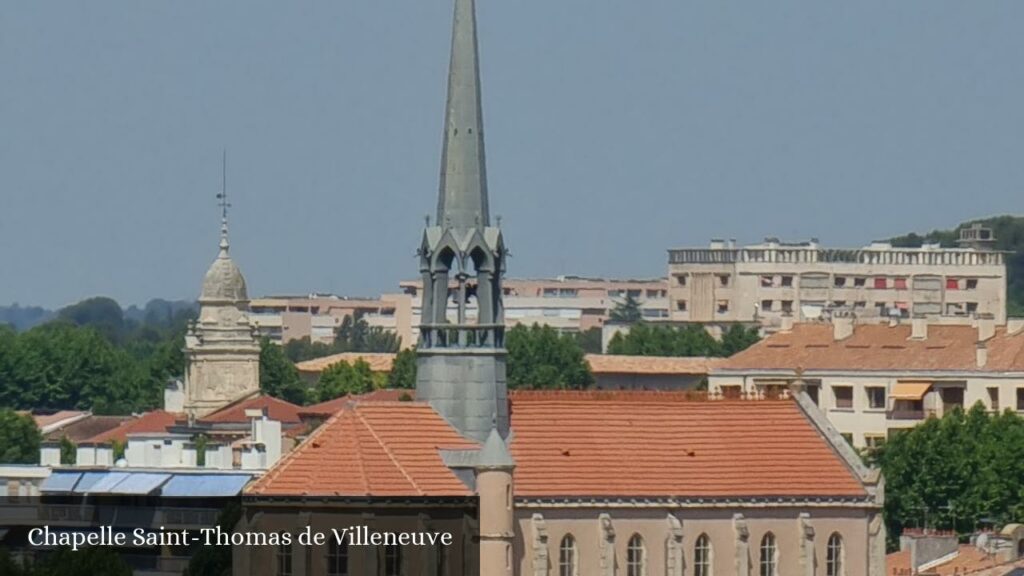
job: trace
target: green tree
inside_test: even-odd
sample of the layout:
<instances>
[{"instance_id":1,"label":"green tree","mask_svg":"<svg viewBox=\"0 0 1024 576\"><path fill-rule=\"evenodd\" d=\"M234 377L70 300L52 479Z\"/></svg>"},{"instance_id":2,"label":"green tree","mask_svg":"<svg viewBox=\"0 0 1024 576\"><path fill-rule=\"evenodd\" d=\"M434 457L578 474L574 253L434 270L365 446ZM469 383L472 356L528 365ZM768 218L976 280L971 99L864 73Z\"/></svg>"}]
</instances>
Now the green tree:
<instances>
[{"instance_id":1,"label":"green tree","mask_svg":"<svg viewBox=\"0 0 1024 576\"><path fill-rule=\"evenodd\" d=\"M261 341L260 364L260 387L265 394L297 404L305 403L307 396L307 386L303 383L295 366L284 353L281 347L264 337Z\"/></svg>"},{"instance_id":2,"label":"green tree","mask_svg":"<svg viewBox=\"0 0 1024 576\"><path fill-rule=\"evenodd\" d=\"M507 366L507 383L510 388L554 389L584 389L593 383L593 377L584 358L584 353L573 336L559 333L551 327L535 324L528 328L522 325L515 326L506 333L505 342L508 353Z\"/></svg>"},{"instance_id":3,"label":"green tree","mask_svg":"<svg viewBox=\"0 0 1024 576\"><path fill-rule=\"evenodd\" d=\"M60 462L66 465L72 465L76 463L77 455L77 450L75 444L66 436L62 436L60 443Z\"/></svg>"},{"instance_id":4,"label":"green tree","mask_svg":"<svg viewBox=\"0 0 1024 576\"><path fill-rule=\"evenodd\" d=\"M10 409L0 409L0 463L7 464L31 464L38 463L41 435L31 416L21 415Z\"/></svg>"},{"instance_id":5,"label":"green tree","mask_svg":"<svg viewBox=\"0 0 1024 576\"><path fill-rule=\"evenodd\" d=\"M758 328L754 327L745 327L738 324L733 324L722 336L720 352L722 356L728 357L749 347L761 340Z\"/></svg>"},{"instance_id":6,"label":"green tree","mask_svg":"<svg viewBox=\"0 0 1024 576\"><path fill-rule=\"evenodd\" d=\"M415 349L405 349L397 353L391 370L388 375L387 387L391 388L406 389L414 389L416 384L416 374L417 366Z\"/></svg>"},{"instance_id":7,"label":"green tree","mask_svg":"<svg viewBox=\"0 0 1024 576\"><path fill-rule=\"evenodd\" d=\"M56 551L42 562L32 567L32 571L26 571L26 575L37 576L94 576L100 574L107 576L132 576L132 571L117 552L111 548L102 546L90 546L73 551L69 548L63 548Z\"/></svg>"},{"instance_id":8,"label":"green tree","mask_svg":"<svg viewBox=\"0 0 1024 576\"><path fill-rule=\"evenodd\" d=\"M992 518L1001 523L1024 521L1024 419L1011 411L991 416L980 402L966 412L956 409L940 418L931 418L913 429L893 435L872 458L880 463L886 482L885 516L891 547L895 546L904 527L922 526L927 510L928 526L965 533L971 532L981 518Z\"/></svg>"},{"instance_id":9,"label":"green tree","mask_svg":"<svg viewBox=\"0 0 1024 576\"><path fill-rule=\"evenodd\" d=\"M374 380L372 371L368 363L361 359L357 359L353 364L343 361L333 364L322 372L314 390L314 395L317 402L322 402L350 394L361 394L374 390Z\"/></svg>"},{"instance_id":10,"label":"green tree","mask_svg":"<svg viewBox=\"0 0 1024 576\"><path fill-rule=\"evenodd\" d=\"M632 324L640 322L643 318L642 313L641 304L637 299L627 292L627 296L623 301L616 304L609 314L609 320L619 323Z\"/></svg>"},{"instance_id":11,"label":"green tree","mask_svg":"<svg viewBox=\"0 0 1024 576\"><path fill-rule=\"evenodd\" d=\"M109 297L93 297L68 306L58 311L58 319L66 321L78 326L92 327L110 342L115 344L121 342L125 328L125 321L123 311L118 303Z\"/></svg>"},{"instance_id":12,"label":"green tree","mask_svg":"<svg viewBox=\"0 0 1024 576\"><path fill-rule=\"evenodd\" d=\"M602 353L602 328L594 327L574 334L577 343L584 352L588 354L598 354Z\"/></svg>"},{"instance_id":13,"label":"green tree","mask_svg":"<svg viewBox=\"0 0 1024 576\"><path fill-rule=\"evenodd\" d=\"M609 343L608 353L626 355L698 357L720 356L724 353L722 344L716 340L699 324L690 324L680 327L656 324L641 323L631 327L628 333L616 333Z\"/></svg>"}]
</instances>

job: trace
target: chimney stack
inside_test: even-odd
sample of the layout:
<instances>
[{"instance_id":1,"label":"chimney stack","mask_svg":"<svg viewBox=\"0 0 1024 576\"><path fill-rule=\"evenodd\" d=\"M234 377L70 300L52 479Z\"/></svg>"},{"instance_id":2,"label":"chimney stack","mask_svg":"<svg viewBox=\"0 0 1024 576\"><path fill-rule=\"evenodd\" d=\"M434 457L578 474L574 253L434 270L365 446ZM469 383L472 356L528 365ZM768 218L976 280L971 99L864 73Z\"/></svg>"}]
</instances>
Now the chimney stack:
<instances>
[{"instance_id":1,"label":"chimney stack","mask_svg":"<svg viewBox=\"0 0 1024 576\"><path fill-rule=\"evenodd\" d=\"M852 314L846 312L836 311L833 315L832 319L834 340L837 341L843 340L853 335L854 331L854 318Z\"/></svg>"},{"instance_id":2,"label":"chimney stack","mask_svg":"<svg viewBox=\"0 0 1024 576\"><path fill-rule=\"evenodd\" d=\"M57 442L43 442L40 446L40 465L46 467L53 467L61 465L61 455L60 444Z\"/></svg>"},{"instance_id":3,"label":"chimney stack","mask_svg":"<svg viewBox=\"0 0 1024 576\"><path fill-rule=\"evenodd\" d=\"M995 320L993 315L989 314L979 314L976 318L976 324L978 332L978 341L986 341L993 337L995 333Z\"/></svg>"},{"instance_id":4,"label":"chimney stack","mask_svg":"<svg viewBox=\"0 0 1024 576\"><path fill-rule=\"evenodd\" d=\"M791 314L786 314L781 317L780 322L780 332L791 332L793 328L794 324L794 320Z\"/></svg>"},{"instance_id":5,"label":"chimney stack","mask_svg":"<svg viewBox=\"0 0 1024 576\"><path fill-rule=\"evenodd\" d=\"M911 325L911 339L916 340L926 340L928 336L928 319L923 316L916 316L912 318Z\"/></svg>"},{"instance_id":6,"label":"chimney stack","mask_svg":"<svg viewBox=\"0 0 1024 576\"><path fill-rule=\"evenodd\" d=\"M987 363L987 344L983 341L979 341L976 346L976 364L978 368L983 368Z\"/></svg>"}]
</instances>

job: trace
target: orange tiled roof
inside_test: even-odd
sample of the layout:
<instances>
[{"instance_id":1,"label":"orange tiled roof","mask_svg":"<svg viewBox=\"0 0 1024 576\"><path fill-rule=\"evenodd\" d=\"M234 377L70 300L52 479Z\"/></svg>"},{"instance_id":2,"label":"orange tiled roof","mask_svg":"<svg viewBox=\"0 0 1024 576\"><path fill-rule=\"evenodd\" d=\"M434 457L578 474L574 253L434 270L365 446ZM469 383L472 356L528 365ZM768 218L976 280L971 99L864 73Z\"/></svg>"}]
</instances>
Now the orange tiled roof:
<instances>
[{"instance_id":1,"label":"orange tiled roof","mask_svg":"<svg viewBox=\"0 0 1024 576\"><path fill-rule=\"evenodd\" d=\"M300 372L319 373L334 364L344 361L352 364L360 359L366 362L373 372L390 372L396 355L395 353L346 352L296 363L296 367Z\"/></svg>"},{"instance_id":2,"label":"orange tiled roof","mask_svg":"<svg viewBox=\"0 0 1024 576\"><path fill-rule=\"evenodd\" d=\"M238 401L200 419L201 423L248 423L251 419L245 416L245 411L249 409L265 409L268 419L280 421L284 424L300 423L299 412L300 406L291 403L271 396L260 395L254 397Z\"/></svg>"},{"instance_id":3,"label":"orange tiled roof","mask_svg":"<svg viewBox=\"0 0 1024 576\"><path fill-rule=\"evenodd\" d=\"M718 358L698 357L669 357L587 354L585 358L594 374L633 374L670 375L674 374L695 375L708 374L712 368L718 365L723 360Z\"/></svg>"},{"instance_id":4,"label":"orange tiled roof","mask_svg":"<svg viewBox=\"0 0 1024 576\"><path fill-rule=\"evenodd\" d=\"M137 418L125 421L116 427L89 438L83 442L104 443L114 441L125 442L128 434L151 433L162 433L167 432L169 428L175 424L176 420L184 416L160 410L155 410L144 413Z\"/></svg>"},{"instance_id":5,"label":"orange tiled roof","mask_svg":"<svg viewBox=\"0 0 1024 576\"><path fill-rule=\"evenodd\" d=\"M247 494L268 495L406 496L465 496L471 494L443 462L439 449L476 449L478 445L463 438L427 404L414 402L359 402L350 404L333 416L311 436L257 482L247 489Z\"/></svg>"},{"instance_id":6,"label":"orange tiled roof","mask_svg":"<svg viewBox=\"0 0 1024 576\"><path fill-rule=\"evenodd\" d=\"M59 423L63 421L84 416L89 412L73 410L61 410L51 414L33 414L31 415L37 427L41 429L48 426Z\"/></svg>"},{"instance_id":7,"label":"orange tiled roof","mask_svg":"<svg viewBox=\"0 0 1024 576\"><path fill-rule=\"evenodd\" d=\"M736 354L718 365L716 369L731 370L771 369L838 370L963 371L1024 371L1024 333L1008 334L1004 327L997 328L994 336L987 341L987 361L985 367L978 367L976 351L977 330L970 326L948 325L932 325L928 327L928 338L921 340L910 339L911 327L905 324L892 327L885 325L857 325L852 336L839 341L834 340L832 327L827 324L797 324L788 332L779 332Z\"/></svg>"},{"instance_id":8,"label":"orange tiled roof","mask_svg":"<svg viewBox=\"0 0 1024 576\"><path fill-rule=\"evenodd\" d=\"M516 462L515 489L518 496L537 497L577 496L614 497L648 496L711 497L857 497L866 495L862 484L792 399L693 401L693 396L680 392L517 392L512 395L512 454Z\"/></svg>"},{"instance_id":9,"label":"orange tiled roof","mask_svg":"<svg viewBox=\"0 0 1024 576\"><path fill-rule=\"evenodd\" d=\"M517 392L512 394L512 454L516 461L516 496L537 497L866 497L862 483L792 400L695 400L693 394L674 392L551 392ZM427 404L416 402L350 402L248 492L266 495L371 495L375 496L462 495L466 490L443 463L439 449L473 449L479 446L464 439Z\"/></svg>"},{"instance_id":10,"label":"orange tiled roof","mask_svg":"<svg viewBox=\"0 0 1024 576\"><path fill-rule=\"evenodd\" d=\"M379 389L364 394L352 395L347 395L320 403L303 407L299 411L300 416L306 416L321 417L333 415L349 403L355 401L397 401L407 394L411 400L415 398L415 390L409 389Z\"/></svg>"},{"instance_id":11,"label":"orange tiled roof","mask_svg":"<svg viewBox=\"0 0 1024 576\"><path fill-rule=\"evenodd\" d=\"M957 555L946 562L917 573L923 576L959 576L963 575L980 576L1003 576L1012 568L1024 567L1024 560L1005 562L1000 562L993 556L988 554L983 550L969 544L960 544ZM909 549L888 554L886 558L886 574L894 576L908 576L912 575Z\"/></svg>"}]
</instances>

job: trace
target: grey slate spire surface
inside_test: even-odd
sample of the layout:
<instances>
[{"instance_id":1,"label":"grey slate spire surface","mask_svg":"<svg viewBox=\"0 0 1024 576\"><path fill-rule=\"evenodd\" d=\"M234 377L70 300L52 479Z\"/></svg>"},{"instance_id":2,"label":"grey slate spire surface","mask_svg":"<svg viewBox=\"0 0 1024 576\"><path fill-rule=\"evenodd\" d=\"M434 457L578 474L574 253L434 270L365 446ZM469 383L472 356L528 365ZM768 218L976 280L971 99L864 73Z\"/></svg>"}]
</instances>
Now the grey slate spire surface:
<instances>
[{"instance_id":1,"label":"grey slate spire surface","mask_svg":"<svg viewBox=\"0 0 1024 576\"><path fill-rule=\"evenodd\" d=\"M442 157L437 217L437 225L463 229L489 226L489 217L477 35L476 31L475 0L456 0L455 5Z\"/></svg>"},{"instance_id":2,"label":"grey slate spire surface","mask_svg":"<svg viewBox=\"0 0 1024 576\"><path fill-rule=\"evenodd\" d=\"M501 284L507 255L500 228L490 226L487 191L474 0L455 0L437 221L426 227L419 251L422 284L420 338L417 348L417 399L426 401L464 435L483 443L493 428L504 438L508 433L508 408L504 340L504 315Z\"/></svg>"}]
</instances>

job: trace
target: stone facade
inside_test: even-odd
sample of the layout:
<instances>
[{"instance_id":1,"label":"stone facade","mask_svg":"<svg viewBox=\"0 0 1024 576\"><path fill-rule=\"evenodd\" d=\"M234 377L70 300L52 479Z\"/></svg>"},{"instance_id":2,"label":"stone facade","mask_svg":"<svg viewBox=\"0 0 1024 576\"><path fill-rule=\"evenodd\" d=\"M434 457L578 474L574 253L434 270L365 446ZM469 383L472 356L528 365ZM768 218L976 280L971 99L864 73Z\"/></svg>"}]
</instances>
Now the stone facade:
<instances>
[{"instance_id":1,"label":"stone facade","mask_svg":"<svg viewBox=\"0 0 1024 576\"><path fill-rule=\"evenodd\" d=\"M817 319L835 309L851 310L860 320L884 322L892 316L928 315L950 323L969 323L976 314L991 314L999 324L1005 323L1006 275L1005 254L973 245L957 248L941 248L929 245L922 248L897 248L885 243L875 243L862 249L826 249L815 241L788 245L771 239L762 244L742 247L714 240L710 247L669 250L669 311L672 321L709 323L756 322L770 328L777 327L785 316L799 321Z\"/></svg>"}]
</instances>

